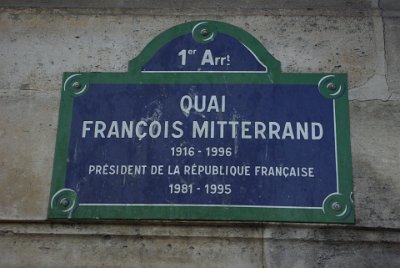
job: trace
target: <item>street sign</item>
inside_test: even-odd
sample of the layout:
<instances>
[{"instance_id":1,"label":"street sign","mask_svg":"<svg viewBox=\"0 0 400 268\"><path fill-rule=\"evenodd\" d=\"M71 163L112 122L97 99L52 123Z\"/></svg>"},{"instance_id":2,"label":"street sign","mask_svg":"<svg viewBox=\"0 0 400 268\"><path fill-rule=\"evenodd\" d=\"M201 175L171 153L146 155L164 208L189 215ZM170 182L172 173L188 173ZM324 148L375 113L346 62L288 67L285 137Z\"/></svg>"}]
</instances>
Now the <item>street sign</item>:
<instances>
[{"instance_id":1,"label":"street sign","mask_svg":"<svg viewBox=\"0 0 400 268\"><path fill-rule=\"evenodd\" d=\"M128 73L64 73L56 148L48 217L52 219L126 219L275 221L353 223L354 219L346 74L313 74L281 73L280 64L255 38L235 26L213 21L183 23L168 30L149 43L138 57L130 61Z\"/></svg>"}]
</instances>

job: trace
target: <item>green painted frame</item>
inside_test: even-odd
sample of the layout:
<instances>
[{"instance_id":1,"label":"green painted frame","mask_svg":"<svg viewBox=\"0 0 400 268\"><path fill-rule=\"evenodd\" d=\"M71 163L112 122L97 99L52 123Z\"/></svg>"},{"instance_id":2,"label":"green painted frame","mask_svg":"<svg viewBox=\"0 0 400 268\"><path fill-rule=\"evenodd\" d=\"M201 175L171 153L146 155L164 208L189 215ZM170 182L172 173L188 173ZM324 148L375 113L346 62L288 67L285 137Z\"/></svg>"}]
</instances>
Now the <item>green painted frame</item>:
<instances>
[{"instance_id":1,"label":"green painted frame","mask_svg":"<svg viewBox=\"0 0 400 268\"><path fill-rule=\"evenodd\" d=\"M235 26L221 22L209 21L193 21L176 26L162 33L150 42L138 56L129 62L128 72L122 73L88 73L66 72L63 76L58 128L48 215L48 219L115 219L156 220L206 220L229 221L276 221L299 222L335 223L354 223L355 217L352 195L352 170L350 145L347 74L339 73L320 73L316 74L294 73L281 73L280 62L269 53L258 40L245 31ZM322 208L313 209L277 207L265 208L251 207L167 206L99 206L79 206L79 201L75 192L64 188L67 164L69 139L74 99L84 93L94 84L106 84L266 84L317 85L323 97L334 99L336 131L338 183L338 192L327 197ZM160 48L175 38L192 32L195 39L201 42L202 36L197 32L204 29L211 33L222 32L235 38L248 47L269 70L265 73L189 73L149 73L141 72L142 66L148 62ZM201 28L195 29L201 23Z\"/></svg>"}]
</instances>

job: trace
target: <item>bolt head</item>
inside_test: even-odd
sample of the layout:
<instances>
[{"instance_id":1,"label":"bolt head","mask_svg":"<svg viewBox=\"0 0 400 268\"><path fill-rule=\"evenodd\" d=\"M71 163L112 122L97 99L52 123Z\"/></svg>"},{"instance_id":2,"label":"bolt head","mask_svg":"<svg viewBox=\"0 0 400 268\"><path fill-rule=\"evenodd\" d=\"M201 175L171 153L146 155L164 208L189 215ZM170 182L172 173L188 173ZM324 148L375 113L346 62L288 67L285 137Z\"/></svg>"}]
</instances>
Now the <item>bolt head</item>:
<instances>
[{"instance_id":1,"label":"bolt head","mask_svg":"<svg viewBox=\"0 0 400 268\"><path fill-rule=\"evenodd\" d=\"M205 29L203 29L200 31L201 35L205 37L209 35L209 34L208 30L204 28Z\"/></svg>"},{"instance_id":2,"label":"bolt head","mask_svg":"<svg viewBox=\"0 0 400 268\"><path fill-rule=\"evenodd\" d=\"M70 201L66 198L62 198L59 203L60 203L60 205L66 208L70 203Z\"/></svg>"},{"instance_id":3,"label":"bolt head","mask_svg":"<svg viewBox=\"0 0 400 268\"><path fill-rule=\"evenodd\" d=\"M79 89L81 86L82 85L78 82L74 82L72 85L73 88Z\"/></svg>"},{"instance_id":4,"label":"bolt head","mask_svg":"<svg viewBox=\"0 0 400 268\"><path fill-rule=\"evenodd\" d=\"M337 87L336 86L334 83L331 82L327 84L327 87L328 89L334 91L332 90L336 90Z\"/></svg>"},{"instance_id":5,"label":"bolt head","mask_svg":"<svg viewBox=\"0 0 400 268\"><path fill-rule=\"evenodd\" d=\"M342 207L341 206L338 202L334 202L332 205L332 209L336 211L342 210L341 209Z\"/></svg>"}]
</instances>

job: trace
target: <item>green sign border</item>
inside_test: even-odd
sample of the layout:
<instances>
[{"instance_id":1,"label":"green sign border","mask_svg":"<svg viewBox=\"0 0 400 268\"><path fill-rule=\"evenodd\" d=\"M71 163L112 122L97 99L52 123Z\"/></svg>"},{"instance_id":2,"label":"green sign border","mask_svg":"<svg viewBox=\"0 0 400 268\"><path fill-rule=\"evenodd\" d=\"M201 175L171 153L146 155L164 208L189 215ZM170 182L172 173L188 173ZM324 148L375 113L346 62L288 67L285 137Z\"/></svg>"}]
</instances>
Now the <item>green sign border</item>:
<instances>
[{"instance_id":1,"label":"green sign border","mask_svg":"<svg viewBox=\"0 0 400 268\"><path fill-rule=\"evenodd\" d=\"M113 219L158 220L207 220L230 221L275 221L329 223L354 223L355 219L354 208L352 196L352 173L350 143L347 74L339 73L320 73L316 74L294 73L281 73L280 62L269 53L258 40L240 28L226 23L211 21L193 21L176 26L162 33L150 42L138 56L129 62L128 72L122 73L86 73L72 72L64 73L63 78L56 146L48 214L48 219ZM338 192L330 195L325 200L322 208L307 208L267 207L240 207L228 206L224 207L196 206L157 206L153 205L139 206L102 205L96 206L80 206L78 197L72 189L64 189L67 167L68 149L74 99L85 93L93 84L255 84L318 85L319 91L324 97L333 99L335 108L338 182L339 186ZM161 73L153 73L141 72L142 66L148 62L160 48L177 37L191 32L197 42L211 42L219 32L229 35L247 46L268 68L267 73L173 73L169 72Z\"/></svg>"}]
</instances>

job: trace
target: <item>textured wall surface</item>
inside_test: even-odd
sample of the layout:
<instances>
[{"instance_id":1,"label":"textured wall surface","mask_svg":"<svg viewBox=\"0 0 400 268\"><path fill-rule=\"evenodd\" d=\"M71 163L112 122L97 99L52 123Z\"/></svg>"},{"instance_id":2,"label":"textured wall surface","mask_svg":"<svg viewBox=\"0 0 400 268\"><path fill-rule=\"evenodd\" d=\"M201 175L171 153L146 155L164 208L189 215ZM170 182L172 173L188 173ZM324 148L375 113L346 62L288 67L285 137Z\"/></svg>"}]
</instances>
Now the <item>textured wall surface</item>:
<instances>
[{"instance_id":1,"label":"textured wall surface","mask_svg":"<svg viewBox=\"0 0 400 268\"><path fill-rule=\"evenodd\" d=\"M0 6L0 251L0 267L52 267L56 266L107 267L111 266L148 267L351 267L400 267L400 24L400 2L394 0L302 1L83 1L1 1ZM126 71L128 61L136 56L146 44L164 30L181 23L200 19L220 20L238 26L255 36L282 65L282 72L345 72L349 74L351 136L356 224L352 226L304 224L244 223L168 223L160 222L100 223L50 223L46 220L57 123L62 73L68 71L103 72Z\"/></svg>"}]
</instances>

